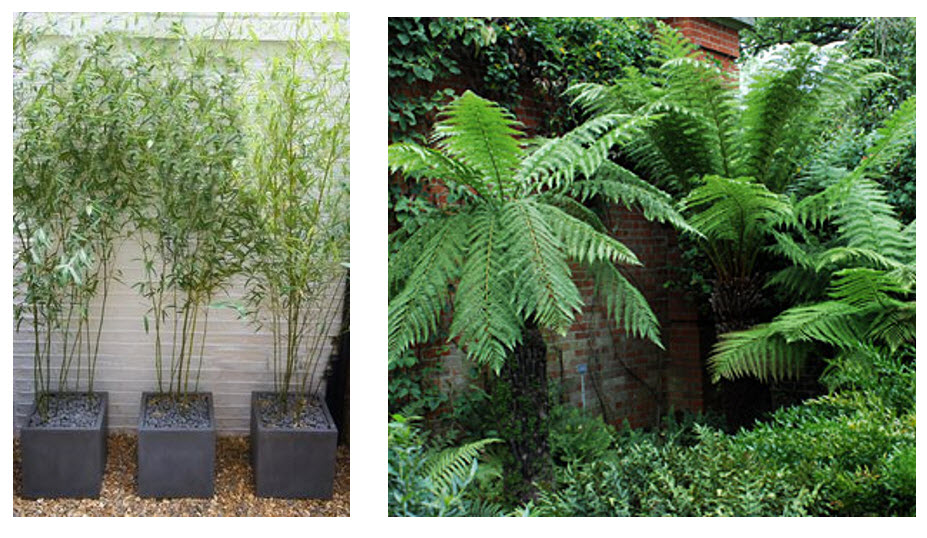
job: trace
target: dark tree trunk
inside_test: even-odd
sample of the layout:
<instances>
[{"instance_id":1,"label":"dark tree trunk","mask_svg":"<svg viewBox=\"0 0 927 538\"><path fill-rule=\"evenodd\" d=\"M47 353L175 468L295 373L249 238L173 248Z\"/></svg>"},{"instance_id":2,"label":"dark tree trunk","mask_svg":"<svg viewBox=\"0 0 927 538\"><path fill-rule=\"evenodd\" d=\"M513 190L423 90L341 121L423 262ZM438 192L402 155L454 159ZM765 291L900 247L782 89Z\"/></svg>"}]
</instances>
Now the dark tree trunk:
<instances>
[{"instance_id":1,"label":"dark tree trunk","mask_svg":"<svg viewBox=\"0 0 927 538\"><path fill-rule=\"evenodd\" d=\"M716 282L709 300L714 315L716 338L725 333L748 329L763 320L766 303L761 292L762 286L760 277L755 275L750 277L742 277ZM767 385L752 377L747 377L734 380L722 380L714 387L716 392L714 399L719 410L723 413L731 430L752 425L757 419L772 409L770 389Z\"/></svg>"},{"instance_id":2,"label":"dark tree trunk","mask_svg":"<svg viewBox=\"0 0 927 538\"><path fill-rule=\"evenodd\" d=\"M548 440L549 428L549 411L547 365L547 348L537 326L529 321L525 331L524 340L515 350L500 372L502 385L510 392L505 399L508 404L504 431L507 443L515 461L515 470L520 476L523 487L521 497L525 500L536 498L537 492L536 484L547 481L551 473L551 460Z\"/></svg>"}]
</instances>

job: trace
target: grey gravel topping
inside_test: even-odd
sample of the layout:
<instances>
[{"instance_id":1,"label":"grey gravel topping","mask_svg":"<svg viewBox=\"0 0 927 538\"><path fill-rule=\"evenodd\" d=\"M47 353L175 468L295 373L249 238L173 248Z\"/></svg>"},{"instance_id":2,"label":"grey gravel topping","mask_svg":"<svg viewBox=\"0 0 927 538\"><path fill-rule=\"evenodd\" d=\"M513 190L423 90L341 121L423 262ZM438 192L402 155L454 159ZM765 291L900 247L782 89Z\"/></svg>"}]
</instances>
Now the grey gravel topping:
<instances>
[{"instance_id":1,"label":"grey gravel topping","mask_svg":"<svg viewBox=\"0 0 927 538\"><path fill-rule=\"evenodd\" d=\"M258 395L257 403L259 407L259 415L262 426L270 428L293 429L327 429L332 427L317 398L305 395L289 394L285 407L279 395L270 393Z\"/></svg>"},{"instance_id":2,"label":"grey gravel topping","mask_svg":"<svg viewBox=\"0 0 927 538\"><path fill-rule=\"evenodd\" d=\"M53 393L45 396L46 408L44 414L39 408L31 416L28 423L29 427L63 427L84 428L94 426L101 409L102 398L94 394L82 393Z\"/></svg>"},{"instance_id":3,"label":"grey gravel topping","mask_svg":"<svg viewBox=\"0 0 927 538\"><path fill-rule=\"evenodd\" d=\"M145 425L154 428L191 428L204 429L210 427L210 421L208 399L204 394L193 394L179 397L165 394L151 396L147 399L145 413Z\"/></svg>"}]
</instances>

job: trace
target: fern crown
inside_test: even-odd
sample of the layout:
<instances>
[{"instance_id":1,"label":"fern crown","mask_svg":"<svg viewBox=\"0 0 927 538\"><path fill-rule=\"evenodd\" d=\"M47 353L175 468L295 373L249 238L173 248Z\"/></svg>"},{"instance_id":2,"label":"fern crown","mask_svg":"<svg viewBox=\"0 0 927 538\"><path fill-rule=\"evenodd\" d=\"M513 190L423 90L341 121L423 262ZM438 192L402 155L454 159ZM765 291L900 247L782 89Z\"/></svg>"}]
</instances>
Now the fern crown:
<instances>
[{"instance_id":1,"label":"fern crown","mask_svg":"<svg viewBox=\"0 0 927 538\"><path fill-rule=\"evenodd\" d=\"M640 126L641 120L619 113L592 120L560 138L543 141L527 151L520 124L510 112L468 91L444 108L432 136L433 148L407 143L389 146L390 170L415 179L438 179L450 188L463 185L470 194L464 203L448 206L406 238L390 260L389 348L391 360L416 343L424 343L438 334L442 314L450 306L453 314L448 332L475 361L499 369L508 355L520 341L527 323L564 335L583 305L583 299L572 278L575 265L591 274L611 316L628 332L660 345L657 319L644 298L620 271L619 266L641 264L632 250L608 235L598 216L581 202L595 196L642 209L649 218L689 229L668 195L608 160L608 149Z\"/></svg>"}]
</instances>

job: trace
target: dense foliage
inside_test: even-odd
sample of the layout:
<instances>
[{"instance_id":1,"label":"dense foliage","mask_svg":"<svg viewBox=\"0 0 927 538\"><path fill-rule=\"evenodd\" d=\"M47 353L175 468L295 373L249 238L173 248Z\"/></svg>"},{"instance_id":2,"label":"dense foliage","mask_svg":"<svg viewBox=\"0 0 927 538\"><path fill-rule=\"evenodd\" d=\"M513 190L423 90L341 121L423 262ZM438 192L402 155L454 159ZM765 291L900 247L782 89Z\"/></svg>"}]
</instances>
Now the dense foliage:
<instances>
[{"instance_id":1,"label":"dense foliage","mask_svg":"<svg viewBox=\"0 0 927 538\"><path fill-rule=\"evenodd\" d=\"M510 442L531 429L549 448L552 473L534 476L532 496L520 494L526 485L499 471L518 468L518 452L501 443L486 446L481 458L473 460L463 488L443 491L456 501L455 515L479 515L467 502L491 501L495 513L567 516L843 516L915 514L915 239L913 219L914 121L913 20L833 20L795 19L772 25L761 19L748 37L739 86L730 73L698 60L698 50L677 32L659 24L647 61L624 65L622 78L610 79L594 69L570 89L570 95L588 120L576 130L525 153L521 166L534 171L533 162L557 162L536 175L516 173L514 177L535 179L542 187L529 194L544 202L550 193L571 195L581 205L598 195L613 202L634 201L651 215L666 215L663 204L631 195L641 176L672 193L687 221L671 221L680 228L697 230L688 260L707 259L712 306L721 338L709 363L715 379L755 376L767 381L793 377L810 361L826 366L821 381L829 393L777 411L737 432L719 429L724 417L670 417L655 431L618 430L584 411L563 405L553 406L544 421L532 414L513 424L510 414L524 394L510 376L490 377L484 368L477 385L455 399L429 387L424 376L402 385L409 409L440 410L416 448L426 454L491 437ZM473 177L494 177L486 171L467 175L418 146L416 159L428 154L431 164L405 168L418 178L464 177L465 189L450 183L447 198L437 206L416 197L404 198L398 216L408 235L393 235L395 253L409 247L411 237L437 218L459 218L476 199L504 207L524 183L473 182ZM468 19L475 58L504 34L485 20ZM447 294L438 304L450 304L468 290L463 270L430 286ZM393 298L420 265L393 257L390 268ZM447 310L430 311L428 337L458 337L465 351L473 337L460 330L438 333ZM508 281L507 266L524 270L524 259L482 268L483 282ZM411 351L404 351L390 365L421 373ZM469 244L494 226L480 221L460 243ZM499 347L501 364L510 363L518 342ZM571 216L586 216L588 207L571 203ZM568 253L593 252L591 243L584 249L559 248ZM441 133L433 139L443 151L449 148ZM455 75L473 77L461 63ZM535 24L535 37L544 33L544 24ZM390 448L391 465L402 458ZM588 46L577 57L596 52Z\"/></svg>"},{"instance_id":2,"label":"dense foliage","mask_svg":"<svg viewBox=\"0 0 927 538\"><path fill-rule=\"evenodd\" d=\"M863 158L865 145L871 144L869 132L888 118L904 101L916 93L916 27L914 18L899 18L881 17L871 18L799 17L775 18L757 18L755 26L742 31L742 50L748 58L763 50L780 43L807 42L822 45L839 41L845 42L844 49L852 58L875 58L883 63L887 72L893 76L879 91L862 97L861 101L839 120L839 129L832 142L842 150L846 166L853 167ZM897 208L902 222L909 223L915 218L915 144L913 140L907 145L905 155L878 180L888 190L888 201Z\"/></svg>"}]
</instances>

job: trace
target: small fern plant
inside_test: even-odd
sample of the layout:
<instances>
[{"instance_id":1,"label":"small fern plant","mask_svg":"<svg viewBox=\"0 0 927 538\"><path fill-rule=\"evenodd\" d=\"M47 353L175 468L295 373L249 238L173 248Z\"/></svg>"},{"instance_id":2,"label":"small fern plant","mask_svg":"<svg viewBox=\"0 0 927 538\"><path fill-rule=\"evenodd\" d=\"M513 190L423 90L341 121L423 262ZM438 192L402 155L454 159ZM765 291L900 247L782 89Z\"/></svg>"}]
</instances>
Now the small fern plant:
<instances>
[{"instance_id":1,"label":"small fern plant","mask_svg":"<svg viewBox=\"0 0 927 538\"><path fill-rule=\"evenodd\" d=\"M581 203L596 194L617 203L641 207L649 218L689 229L668 196L607 160L608 150L616 140L627 136L642 119L620 114L607 115L585 124L561 138L543 141L529 151L513 114L469 91L444 107L432 135L433 148L405 142L389 146L389 169L415 179L437 179L452 189L465 186L462 202L445 206L404 239L390 260L389 357L392 362L410 347L436 336L445 310L451 305L450 335L471 359L498 372L529 326L565 334L584 302L572 277L571 261L589 272L612 317L631 334L661 345L657 319L641 292L620 272L619 266L641 265L631 249L609 236L599 217Z\"/></svg>"},{"instance_id":2,"label":"small fern plant","mask_svg":"<svg viewBox=\"0 0 927 538\"><path fill-rule=\"evenodd\" d=\"M422 435L413 423L414 418L395 415L389 423L388 446L389 516L492 516L501 515L501 508L489 502L471 495L469 488L477 477L480 457L486 446L500 441L493 438L479 440L459 446L439 449L427 447Z\"/></svg>"}]
</instances>

